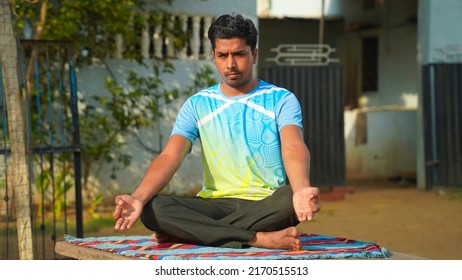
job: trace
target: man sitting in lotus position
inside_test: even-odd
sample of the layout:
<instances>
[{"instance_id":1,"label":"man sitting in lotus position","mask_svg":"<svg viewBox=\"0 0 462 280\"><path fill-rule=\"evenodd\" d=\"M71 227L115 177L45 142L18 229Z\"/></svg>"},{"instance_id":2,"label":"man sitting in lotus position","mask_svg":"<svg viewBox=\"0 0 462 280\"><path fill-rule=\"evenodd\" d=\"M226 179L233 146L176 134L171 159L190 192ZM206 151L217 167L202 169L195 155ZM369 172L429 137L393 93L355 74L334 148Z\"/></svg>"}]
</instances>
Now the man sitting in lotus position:
<instances>
[{"instance_id":1,"label":"man sitting in lotus position","mask_svg":"<svg viewBox=\"0 0 462 280\"><path fill-rule=\"evenodd\" d=\"M131 195L118 195L115 199L115 210L113 216L116 221L115 229L128 230L139 218L148 229L155 231L159 242L167 241L236 248L250 246L279 249L299 250L301 246L298 232L295 226L302 221L310 221L320 209L319 189L310 185L310 153L303 139L301 106L293 93L254 77L253 67L257 60L258 50L256 46L258 33L252 21L237 14L219 16L207 31L212 47L213 59L222 79L220 83L199 92L189 98L181 108L170 137L162 152L153 160L141 182ZM171 179L198 137L201 144L203 172L203 189L194 197L187 197L159 194Z\"/></svg>"}]
</instances>

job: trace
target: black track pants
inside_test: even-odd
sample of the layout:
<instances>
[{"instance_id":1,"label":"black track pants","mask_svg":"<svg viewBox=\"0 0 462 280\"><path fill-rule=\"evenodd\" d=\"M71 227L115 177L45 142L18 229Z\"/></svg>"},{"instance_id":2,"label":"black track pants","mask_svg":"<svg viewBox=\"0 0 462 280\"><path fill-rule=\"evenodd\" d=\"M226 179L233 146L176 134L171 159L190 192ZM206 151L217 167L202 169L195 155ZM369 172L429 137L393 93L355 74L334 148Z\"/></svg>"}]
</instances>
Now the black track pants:
<instances>
[{"instance_id":1,"label":"black track pants","mask_svg":"<svg viewBox=\"0 0 462 280\"><path fill-rule=\"evenodd\" d=\"M206 199L199 197L185 197L170 195L158 195L148 202L144 208L141 218L142 223L150 230L168 235L176 241L205 245L238 248L244 247L246 242L250 241L258 231L277 231L299 223L293 209L292 198L292 191L290 186L284 186L275 191L271 196L259 201L229 198L214 198Z\"/></svg>"}]
</instances>

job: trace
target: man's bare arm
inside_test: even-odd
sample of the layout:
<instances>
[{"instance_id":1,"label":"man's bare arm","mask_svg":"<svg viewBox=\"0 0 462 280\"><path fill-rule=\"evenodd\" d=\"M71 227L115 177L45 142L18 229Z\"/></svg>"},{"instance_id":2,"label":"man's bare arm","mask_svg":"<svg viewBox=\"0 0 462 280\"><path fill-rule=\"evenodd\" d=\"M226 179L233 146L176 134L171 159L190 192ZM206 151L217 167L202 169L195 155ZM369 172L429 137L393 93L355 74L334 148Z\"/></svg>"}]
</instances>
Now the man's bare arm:
<instances>
[{"instance_id":1,"label":"man's bare arm","mask_svg":"<svg viewBox=\"0 0 462 280\"><path fill-rule=\"evenodd\" d=\"M168 141L162 152L152 161L145 174L141 182L131 196L143 202L143 206L153 197L159 193L169 182L175 173L179 168L185 157L191 148L192 144L187 138L179 135L173 135Z\"/></svg>"},{"instance_id":2,"label":"man's bare arm","mask_svg":"<svg viewBox=\"0 0 462 280\"><path fill-rule=\"evenodd\" d=\"M303 139L302 130L297 126L293 125L289 125L282 128L281 133L282 155L285 169L291 185L294 191L304 187L308 187L311 186L309 175L310 173L310 153Z\"/></svg>"},{"instance_id":3,"label":"man's bare arm","mask_svg":"<svg viewBox=\"0 0 462 280\"><path fill-rule=\"evenodd\" d=\"M131 195L124 194L115 197L115 209L112 216L116 220L115 229L122 230L130 229L134 223L138 220L142 212L143 207L150 199L156 195L166 186L180 166L183 160L191 148L191 142L183 136L173 135L169 140L160 155L153 160L148 168L144 177L139 185Z\"/></svg>"},{"instance_id":4,"label":"man's bare arm","mask_svg":"<svg viewBox=\"0 0 462 280\"><path fill-rule=\"evenodd\" d=\"M311 186L310 177L310 153L303 139L302 131L298 126L292 125L288 125L281 129L282 157L289 181L294 194L293 201L294 205L294 209L298 217L299 221L311 220L314 214L320 210L319 193L319 189L315 187Z\"/></svg>"}]
</instances>

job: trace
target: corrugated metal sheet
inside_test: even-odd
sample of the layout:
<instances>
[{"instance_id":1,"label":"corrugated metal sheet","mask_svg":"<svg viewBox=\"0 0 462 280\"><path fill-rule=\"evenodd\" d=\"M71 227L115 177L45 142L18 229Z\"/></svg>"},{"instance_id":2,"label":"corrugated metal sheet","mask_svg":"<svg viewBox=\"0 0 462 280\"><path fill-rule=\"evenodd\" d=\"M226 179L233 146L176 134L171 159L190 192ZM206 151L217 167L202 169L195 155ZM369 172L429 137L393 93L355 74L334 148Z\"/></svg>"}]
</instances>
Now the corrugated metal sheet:
<instances>
[{"instance_id":1,"label":"corrugated metal sheet","mask_svg":"<svg viewBox=\"0 0 462 280\"><path fill-rule=\"evenodd\" d=\"M320 187L327 186L341 186L345 184L345 150L344 127L344 102L343 79L343 71L340 65L322 66L311 67L293 66L287 67L275 66L264 68L264 78L266 81L285 88L293 92L298 98L302 107L304 122L304 134L305 140L311 153L311 178L312 184Z\"/></svg>"},{"instance_id":2,"label":"corrugated metal sheet","mask_svg":"<svg viewBox=\"0 0 462 280\"><path fill-rule=\"evenodd\" d=\"M434 187L462 187L462 64L431 64L423 66L423 101L425 144L425 157L427 169L427 187L430 189Z\"/></svg>"}]
</instances>

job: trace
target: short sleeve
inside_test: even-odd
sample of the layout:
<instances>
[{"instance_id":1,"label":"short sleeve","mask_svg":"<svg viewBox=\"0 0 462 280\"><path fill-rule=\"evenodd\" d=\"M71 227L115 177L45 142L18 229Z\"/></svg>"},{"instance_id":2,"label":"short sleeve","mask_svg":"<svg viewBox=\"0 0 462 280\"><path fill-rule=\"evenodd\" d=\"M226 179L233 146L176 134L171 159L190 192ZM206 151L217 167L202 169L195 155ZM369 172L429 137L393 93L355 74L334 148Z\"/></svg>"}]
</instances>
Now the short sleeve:
<instances>
[{"instance_id":1,"label":"short sleeve","mask_svg":"<svg viewBox=\"0 0 462 280\"><path fill-rule=\"evenodd\" d=\"M193 143L199 136L197 123L197 119L190 97L183 105L180 110L179 114L177 116L175 124L172 130L171 135L181 135L185 137Z\"/></svg>"},{"instance_id":2,"label":"short sleeve","mask_svg":"<svg viewBox=\"0 0 462 280\"><path fill-rule=\"evenodd\" d=\"M278 103L276 109L276 116L278 128L279 132L285 125L294 125L298 126L303 130L302 113L300 103L294 94L288 91L281 99Z\"/></svg>"}]
</instances>

